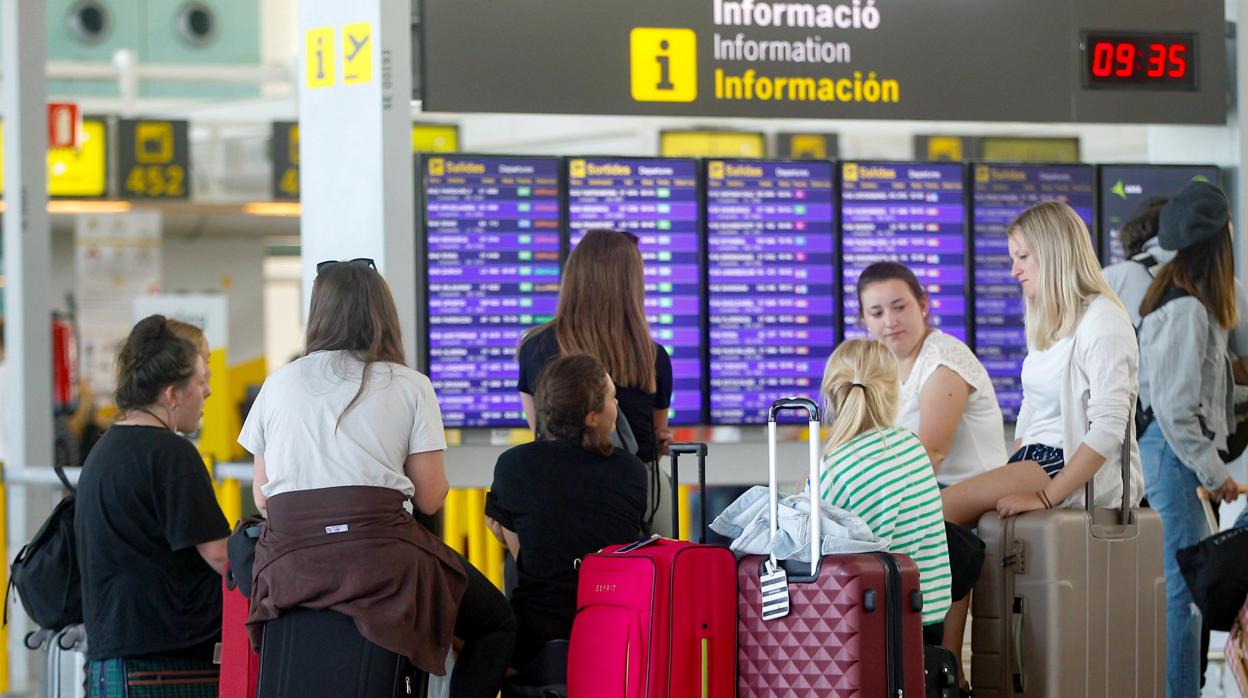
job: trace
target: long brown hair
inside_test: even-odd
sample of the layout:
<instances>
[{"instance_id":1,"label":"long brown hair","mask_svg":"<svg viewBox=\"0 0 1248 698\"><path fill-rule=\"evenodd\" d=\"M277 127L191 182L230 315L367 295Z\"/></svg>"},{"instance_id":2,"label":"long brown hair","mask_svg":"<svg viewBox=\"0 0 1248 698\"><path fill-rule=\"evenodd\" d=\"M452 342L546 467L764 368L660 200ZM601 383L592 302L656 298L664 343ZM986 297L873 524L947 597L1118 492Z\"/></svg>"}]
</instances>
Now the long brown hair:
<instances>
[{"instance_id":1,"label":"long brown hair","mask_svg":"<svg viewBox=\"0 0 1248 698\"><path fill-rule=\"evenodd\" d=\"M177 336L164 316L151 315L138 322L124 341L116 360L117 384L114 399L119 410L124 412L149 406L157 402L162 391L170 385L183 386L194 375L197 348L188 341Z\"/></svg>"},{"instance_id":2,"label":"long brown hair","mask_svg":"<svg viewBox=\"0 0 1248 698\"><path fill-rule=\"evenodd\" d=\"M586 353L597 358L619 386L637 388L649 393L656 392L655 358L656 349L645 314L643 261L635 236L617 231L600 229L589 231L569 256L563 275L557 309L551 323L561 354ZM528 332L522 343L548 327L544 324Z\"/></svg>"},{"instance_id":3,"label":"long brown hair","mask_svg":"<svg viewBox=\"0 0 1248 698\"><path fill-rule=\"evenodd\" d=\"M388 286L378 272L371 267L349 263L339 263L327 267L317 275L313 285L305 344L307 352L342 350L347 351L364 365L359 389L338 418L338 425L365 392L371 365L376 362L405 363L405 356L396 307Z\"/></svg>"},{"instance_id":4,"label":"long brown hair","mask_svg":"<svg viewBox=\"0 0 1248 698\"><path fill-rule=\"evenodd\" d=\"M1139 309L1141 316L1147 315L1157 308L1169 287L1177 287L1197 298L1223 329L1230 330L1238 323L1237 311L1232 240L1229 231L1225 230L1212 239L1180 250L1170 262L1162 266L1150 284Z\"/></svg>"},{"instance_id":5,"label":"long brown hair","mask_svg":"<svg viewBox=\"0 0 1248 698\"><path fill-rule=\"evenodd\" d=\"M602 363L589 354L573 354L556 358L543 371L536 390L535 399L538 427L544 437L605 455L611 455L613 448L610 437L605 438L585 424L586 417L592 412L602 411L610 380Z\"/></svg>"}]
</instances>

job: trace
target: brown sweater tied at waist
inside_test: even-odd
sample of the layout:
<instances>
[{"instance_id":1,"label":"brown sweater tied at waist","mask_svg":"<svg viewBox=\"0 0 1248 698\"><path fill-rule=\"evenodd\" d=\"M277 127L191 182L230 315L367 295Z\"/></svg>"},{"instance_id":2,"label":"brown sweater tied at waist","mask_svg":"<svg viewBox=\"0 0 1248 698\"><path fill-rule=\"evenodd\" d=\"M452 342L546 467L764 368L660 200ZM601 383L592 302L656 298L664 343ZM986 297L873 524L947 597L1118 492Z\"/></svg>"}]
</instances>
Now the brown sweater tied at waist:
<instances>
[{"instance_id":1,"label":"brown sweater tied at waist","mask_svg":"<svg viewBox=\"0 0 1248 698\"><path fill-rule=\"evenodd\" d=\"M259 647L263 623L278 618L284 610L299 607L332 610L352 617L363 637L381 647L407 657L419 670L443 676L459 604L467 585L467 573L453 551L420 524L402 507L406 497L399 491L383 487L347 486L282 493L268 499L268 520L256 548L251 607L247 625L253 647Z\"/></svg>"}]
</instances>

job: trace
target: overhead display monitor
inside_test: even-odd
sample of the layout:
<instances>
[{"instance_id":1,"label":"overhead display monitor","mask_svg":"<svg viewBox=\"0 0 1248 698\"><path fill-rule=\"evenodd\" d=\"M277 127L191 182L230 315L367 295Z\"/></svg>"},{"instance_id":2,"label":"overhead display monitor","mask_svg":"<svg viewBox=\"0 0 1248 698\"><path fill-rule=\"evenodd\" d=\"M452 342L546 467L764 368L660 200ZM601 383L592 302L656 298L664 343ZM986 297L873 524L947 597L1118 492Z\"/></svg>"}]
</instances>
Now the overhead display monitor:
<instances>
[{"instance_id":1,"label":"overhead display monitor","mask_svg":"<svg viewBox=\"0 0 1248 698\"><path fill-rule=\"evenodd\" d=\"M558 158L487 157L451 155L422 159L426 273L428 284L426 299L428 373L437 392L445 427L520 427L526 424L516 386L518 370L514 352L525 330L552 318L558 299L562 226Z\"/></svg>"},{"instance_id":2,"label":"overhead display monitor","mask_svg":"<svg viewBox=\"0 0 1248 698\"><path fill-rule=\"evenodd\" d=\"M1041 201L1058 200L1070 204L1092 231L1094 199L1093 167L1084 165L1014 165L974 164L973 169L973 215L975 350L992 379L1006 421L1015 421L1022 398L1021 367L1027 353L1023 301L1018 283L1011 275L1011 262L1008 251L1007 226L1025 209Z\"/></svg>"},{"instance_id":3,"label":"overhead display monitor","mask_svg":"<svg viewBox=\"0 0 1248 698\"><path fill-rule=\"evenodd\" d=\"M1204 180L1215 184L1219 184L1219 169L1213 165L1104 165L1099 167L1099 212L1101 236L1101 262L1107 266L1124 260L1124 250L1118 236L1124 224L1140 212L1150 198L1160 196L1171 197L1192 180Z\"/></svg>"},{"instance_id":4,"label":"overhead display monitor","mask_svg":"<svg viewBox=\"0 0 1248 698\"><path fill-rule=\"evenodd\" d=\"M929 324L967 342L968 267L967 218L964 165L953 163L907 163L845 162L841 164L840 224L842 247L843 318L846 338L869 336L859 316L856 286L860 273L874 261L895 261L906 265L926 288L929 300Z\"/></svg>"},{"instance_id":5,"label":"overhead display monitor","mask_svg":"<svg viewBox=\"0 0 1248 698\"><path fill-rule=\"evenodd\" d=\"M833 166L831 162L797 161L708 160L706 166L709 299L710 415L712 424L765 424L769 405L778 398L799 394L817 400L823 365L836 344L836 228L833 185Z\"/></svg>"},{"instance_id":6,"label":"overhead display monitor","mask_svg":"<svg viewBox=\"0 0 1248 698\"><path fill-rule=\"evenodd\" d=\"M568 225L571 248L577 246L588 230L605 227L636 234L644 263L647 318L655 341L664 346L671 357L674 383L669 418L671 424L698 424L703 422L703 291L701 205L698 160L686 159L572 158L567 161L568 203Z\"/></svg>"}]
</instances>

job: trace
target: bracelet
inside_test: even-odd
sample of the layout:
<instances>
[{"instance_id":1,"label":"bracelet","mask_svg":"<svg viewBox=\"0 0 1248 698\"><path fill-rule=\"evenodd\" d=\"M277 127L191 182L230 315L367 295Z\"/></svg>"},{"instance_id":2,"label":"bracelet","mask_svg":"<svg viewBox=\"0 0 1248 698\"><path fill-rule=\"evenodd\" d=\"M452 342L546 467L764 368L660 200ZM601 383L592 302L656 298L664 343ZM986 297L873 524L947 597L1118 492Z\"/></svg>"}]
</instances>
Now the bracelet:
<instances>
[{"instance_id":1,"label":"bracelet","mask_svg":"<svg viewBox=\"0 0 1248 698\"><path fill-rule=\"evenodd\" d=\"M1052 509L1053 507L1051 502L1047 496L1043 489L1036 492L1038 497L1044 506L1045 509Z\"/></svg>"}]
</instances>

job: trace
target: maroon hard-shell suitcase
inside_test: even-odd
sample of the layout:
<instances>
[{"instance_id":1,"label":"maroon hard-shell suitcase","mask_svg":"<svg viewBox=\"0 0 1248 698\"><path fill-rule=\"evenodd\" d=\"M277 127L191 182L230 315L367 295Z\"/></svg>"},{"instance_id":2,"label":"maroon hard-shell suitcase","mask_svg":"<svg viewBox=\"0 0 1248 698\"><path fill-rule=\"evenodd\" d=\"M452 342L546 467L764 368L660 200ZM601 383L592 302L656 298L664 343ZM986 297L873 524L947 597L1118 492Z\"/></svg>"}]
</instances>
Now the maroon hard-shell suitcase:
<instances>
[{"instance_id":1,"label":"maroon hard-shell suitcase","mask_svg":"<svg viewBox=\"0 0 1248 698\"><path fill-rule=\"evenodd\" d=\"M789 611L782 617L764 621L762 576L771 560L768 556L747 556L738 562L738 698L810 696L856 698L923 696L924 686L921 597L918 566L907 556L882 553L819 556L819 517L812 517L811 553L817 565L779 563L786 569ZM819 422L817 405L807 398L789 398L775 402L769 410L769 481L772 492L772 531L775 535L777 496L775 451L777 411L791 408L806 409L810 422L810 482L819 483ZM817 511L818 491L811 486L811 511Z\"/></svg>"}]
</instances>

